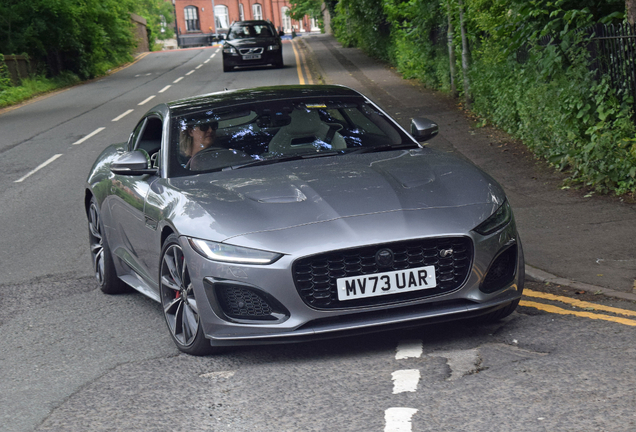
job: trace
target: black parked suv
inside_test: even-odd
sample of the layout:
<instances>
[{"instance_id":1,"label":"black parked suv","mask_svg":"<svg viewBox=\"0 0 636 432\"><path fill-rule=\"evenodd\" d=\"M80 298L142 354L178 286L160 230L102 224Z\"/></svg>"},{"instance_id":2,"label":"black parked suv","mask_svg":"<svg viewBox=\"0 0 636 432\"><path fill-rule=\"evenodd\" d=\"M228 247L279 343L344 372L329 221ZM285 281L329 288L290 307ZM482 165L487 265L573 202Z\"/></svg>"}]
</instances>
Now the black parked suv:
<instances>
[{"instance_id":1,"label":"black parked suv","mask_svg":"<svg viewBox=\"0 0 636 432\"><path fill-rule=\"evenodd\" d=\"M231 71L234 67L239 66L266 65L270 64L276 67L283 67L282 46L280 35L276 30L272 23L268 21L254 20L248 21L241 21L233 23L230 27L226 38L223 42L223 68L224 72Z\"/></svg>"}]
</instances>

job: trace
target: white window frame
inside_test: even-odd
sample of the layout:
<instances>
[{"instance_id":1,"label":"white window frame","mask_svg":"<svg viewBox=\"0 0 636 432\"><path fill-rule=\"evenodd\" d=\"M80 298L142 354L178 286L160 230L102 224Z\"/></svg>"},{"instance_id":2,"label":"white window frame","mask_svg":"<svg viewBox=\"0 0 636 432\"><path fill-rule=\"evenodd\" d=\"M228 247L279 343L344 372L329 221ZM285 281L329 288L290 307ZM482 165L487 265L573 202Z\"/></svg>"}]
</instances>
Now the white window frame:
<instances>
[{"instance_id":1,"label":"white window frame","mask_svg":"<svg viewBox=\"0 0 636 432\"><path fill-rule=\"evenodd\" d=\"M261 4L257 3L256 3L252 5L252 11L253 19L256 20L262 20L263 18L262 12L262 8Z\"/></svg>"},{"instance_id":2,"label":"white window frame","mask_svg":"<svg viewBox=\"0 0 636 432\"><path fill-rule=\"evenodd\" d=\"M186 31L191 32L200 31L200 24L198 10L197 6L189 5L184 8L184 19L186 27Z\"/></svg>"},{"instance_id":3,"label":"white window frame","mask_svg":"<svg viewBox=\"0 0 636 432\"><path fill-rule=\"evenodd\" d=\"M291 19L288 14L289 8L290 7L284 6L281 9L281 13L283 30L286 32L291 32L292 28L292 23Z\"/></svg>"},{"instance_id":4,"label":"white window frame","mask_svg":"<svg viewBox=\"0 0 636 432\"><path fill-rule=\"evenodd\" d=\"M239 21L244 21L245 19L244 11L244 7L242 3L239 3Z\"/></svg>"},{"instance_id":5,"label":"white window frame","mask_svg":"<svg viewBox=\"0 0 636 432\"><path fill-rule=\"evenodd\" d=\"M223 29L229 28L229 15L227 6L223 5L218 5L214 7L214 14L215 20L216 30Z\"/></svg>"}]
</instances>

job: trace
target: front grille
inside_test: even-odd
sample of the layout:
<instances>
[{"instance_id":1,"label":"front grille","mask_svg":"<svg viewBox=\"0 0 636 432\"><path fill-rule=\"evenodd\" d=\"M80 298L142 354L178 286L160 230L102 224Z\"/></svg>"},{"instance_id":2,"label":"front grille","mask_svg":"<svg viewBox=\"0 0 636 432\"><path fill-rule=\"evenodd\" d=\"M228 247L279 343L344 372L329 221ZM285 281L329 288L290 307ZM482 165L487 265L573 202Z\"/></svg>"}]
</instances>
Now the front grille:
<instances>
[{"instance_id":1,"label":"front grille","mask_svg":"<svg viewBox=\"0 0 636 432\"><path fill-rule=\"evenodd\" d=\"M239 51L241 55L256 54L262 54L264 49L263 47L258 47L254 48L240 48Z\"/></svg>"},{"instance_id":2,"label":"front grille","mask_svg":"<svg viewBox=\"0 0 636 432\"><path fill-rule=\"evenodd\" d=\"M219 283L215 285L218 300L223 311L227 316L232 318L269 320L276 319L272 314L273 310L266 300L254 291L245 287L237 285Z\"/></svg>"},{"instance_id":3,"label":"front grille","mask_svg":"<svg viewBox=\"0 0 636 432\"><path fill-rule=\"evenodd\" d=\"M450 238L430 238L375 245L352 249L334 251L298 259L293 266L293 276L296 287L301 297L309 306L319 309L332 309L382 305L423 298L454 291L460 287L467 278L471 268L473 251L472 240L468 237L454 237ZM376 297L342 301L338 301L336 280L340 278L430 266L435 266L437 286L435 288ZM394 257L392 265L380 268L376 262L376 253L383 249L391 249ZM441 253L452 249L452 253L442 259Z\"/></svg>"}]
</instances>

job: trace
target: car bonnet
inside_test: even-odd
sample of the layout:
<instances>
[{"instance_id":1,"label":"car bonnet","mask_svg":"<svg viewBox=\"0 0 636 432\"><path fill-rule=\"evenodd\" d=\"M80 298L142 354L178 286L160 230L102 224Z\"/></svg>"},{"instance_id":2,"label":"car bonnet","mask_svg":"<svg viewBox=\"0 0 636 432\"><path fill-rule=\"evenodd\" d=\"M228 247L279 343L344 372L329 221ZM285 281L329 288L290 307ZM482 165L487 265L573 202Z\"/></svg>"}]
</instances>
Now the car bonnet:
<instances>
[{"instance_id":1,"label":"car bonnet","mask_svg":"<svg viewBox=\"0 0 636 432\"><path fill-rule=\"evenodd\" d=\"M263 241L277 243L280 248L286 243L263 238L282 239L281 231L294 230L297 234L304 229L323 230L325 238L331 235L346 236L349 230L364 230L365 222L390 233L389 237L410 237L419 229L423 235L439 232L464 233L478 225L497 209L505 200L502 188L489 176L467 161L428 149L417 149L365 154L358 154L283 162L278 164L211 173L173 179L168 182L179 202L170 206L168 217L181 234L204 239L255 246Z\"/></svg>"}]
</instances>

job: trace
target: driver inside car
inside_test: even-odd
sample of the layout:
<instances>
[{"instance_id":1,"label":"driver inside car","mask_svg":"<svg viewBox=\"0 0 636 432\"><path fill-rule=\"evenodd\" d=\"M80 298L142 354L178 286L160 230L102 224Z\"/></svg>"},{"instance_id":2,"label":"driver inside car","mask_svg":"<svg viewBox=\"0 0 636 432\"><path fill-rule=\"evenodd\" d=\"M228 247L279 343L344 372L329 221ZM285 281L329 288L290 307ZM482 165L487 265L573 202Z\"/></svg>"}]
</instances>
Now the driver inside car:
<instances>
[{"instance_id":1,"label":"driver inside car","mask_svg":"<svg viewBox=\"0 0 636 432\"><path fill-rule=\"evenodd\" d=\"M192 125L190 125L180 132L180 137L179 144L180 152L188 158L188 161L184 167L188 168L193 157L200 151L211 147L216 137L216 130L218 127L218 122L211 122Z\"/></svg>"}]
</instances>

